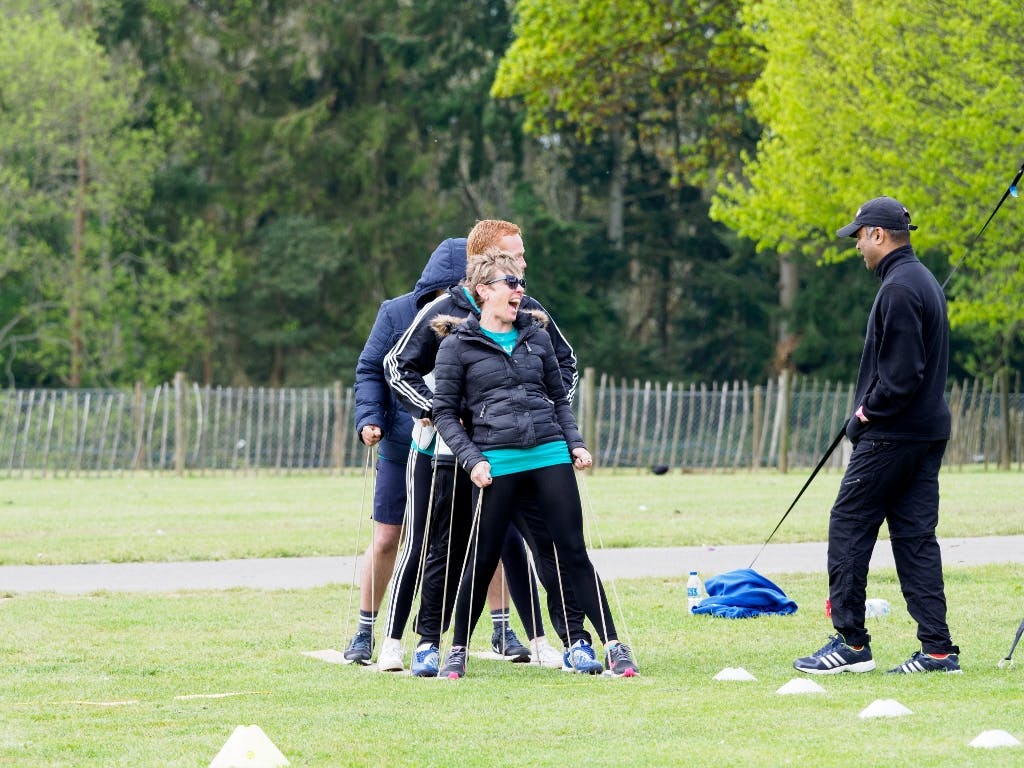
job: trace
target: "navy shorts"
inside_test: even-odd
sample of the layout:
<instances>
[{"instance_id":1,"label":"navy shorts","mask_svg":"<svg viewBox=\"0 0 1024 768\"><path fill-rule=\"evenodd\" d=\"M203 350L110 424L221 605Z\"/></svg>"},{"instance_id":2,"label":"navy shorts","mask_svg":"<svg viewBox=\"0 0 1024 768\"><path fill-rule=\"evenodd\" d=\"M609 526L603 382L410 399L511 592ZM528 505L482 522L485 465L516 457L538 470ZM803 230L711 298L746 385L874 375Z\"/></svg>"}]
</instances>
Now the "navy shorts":
<instances>
[{"instance_id":1,"label":"navy shorts","mask_svg":"<svg viewBox=\"0 0 1024 768\"><path fill-rule=\"evenodd\" d=\"M401 525L403 521L406 501L406 487L405 482L406 465L390 461L379 457L376 466L376 482L373 505L373 520L379 523L394 525Z\"/></svg>"}]
</instances>

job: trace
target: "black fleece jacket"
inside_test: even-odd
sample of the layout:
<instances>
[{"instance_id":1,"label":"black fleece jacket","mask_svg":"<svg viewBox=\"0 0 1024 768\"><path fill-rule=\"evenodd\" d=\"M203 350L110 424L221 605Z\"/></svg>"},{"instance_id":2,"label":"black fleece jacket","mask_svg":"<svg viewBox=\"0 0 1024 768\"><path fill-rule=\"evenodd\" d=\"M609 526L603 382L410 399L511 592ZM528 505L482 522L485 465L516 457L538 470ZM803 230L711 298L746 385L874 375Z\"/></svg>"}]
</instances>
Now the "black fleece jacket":
<instances>
[{"instance_id":1,"label":"black fleece jacket","mask_svg":"<svg viewBox=\"0 0 1024 768\"><path fill-rule=\"evenodd\" d=\"M542 312L520 312L514 324L520 334L510 355L483 333L475 314L464 319L452 317L435 319L434 327L443 337L436 358L433 410L434 422L439 433L467 471L485 459L482 451L497 448L527 448L564 439L570 450L584 445L570 408L551 339L543 326L548 319Z\"/></svg>"},{"instance_id":2,"label":"black fleece jacket","mask_svg":"<svg viewBox=\"0 0 1024 768\"><path fill-rule=\"evenodd\" d=\"M862 424L854 415L848 423L847 435L851 440L932 441L949 439L952 419L945 397L949 349L949 330L945 297L936 279L918 259L909 244L890 251L874 270L881 283L868 319L864 346L856 384L855 407L862 405L868 422Z\"/></svg>"}]
</instances>

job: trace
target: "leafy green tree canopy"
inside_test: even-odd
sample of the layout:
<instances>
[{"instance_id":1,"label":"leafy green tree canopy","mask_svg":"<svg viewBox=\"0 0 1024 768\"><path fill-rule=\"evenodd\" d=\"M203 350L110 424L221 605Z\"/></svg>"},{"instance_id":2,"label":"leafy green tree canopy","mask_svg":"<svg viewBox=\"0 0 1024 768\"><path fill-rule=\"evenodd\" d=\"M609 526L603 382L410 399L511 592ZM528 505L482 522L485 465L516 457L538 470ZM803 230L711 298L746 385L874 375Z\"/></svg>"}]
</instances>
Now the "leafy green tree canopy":
<instances>
[{"instance_id":1,"label":"leafy green tree canopy","mask_svg":"<svg viewBox=\"0 0 1024 768\"><path fill-rule=\"evenodd\" d=\"M963 256L1019 165L1021 152L1019 100L1024 64L1019 54L1020 3L1015 0L910 0L895 4L856 0L762 0L748 3L744 18L752 35L765 52L765 68L749 97L765 129L755 157L747 157L744 172L719 189L711 215L758 243L759 249L801 250L828 262L857 256L849 242L836 241L834 231L850 220L860 202L887 193L906 204L920 228L912 238L919 253L941 250L954 262ZM974 274L955 288L951 311L952 322L1015 326L1024 321L1024 308L1019 299L1024 283L1024 265L1019 257L1021 211L1007 210L994 220L965 262Z\"/></svg>"},{"instance_id":2,"label":"leafy green tree canopy","mask_svg":"<svg viewBox=\"0 0 1024 768\"><path fill-rule=\"evenodd\" d=\"M521 0L516 5L515 40L500 63L492 91L494 97L522 97L526 108L525 130L538 135L570 130L585 141L629 123L636 125L640 142L657 154L672 172L676 184L695 183L717 164L728 161L730 140L750 128L744 106L745 92L758 70L759 60L736 16L739 0L711 3L694 0L646 0L624 3L613 0Z\"/></svg>"}]
</instances>

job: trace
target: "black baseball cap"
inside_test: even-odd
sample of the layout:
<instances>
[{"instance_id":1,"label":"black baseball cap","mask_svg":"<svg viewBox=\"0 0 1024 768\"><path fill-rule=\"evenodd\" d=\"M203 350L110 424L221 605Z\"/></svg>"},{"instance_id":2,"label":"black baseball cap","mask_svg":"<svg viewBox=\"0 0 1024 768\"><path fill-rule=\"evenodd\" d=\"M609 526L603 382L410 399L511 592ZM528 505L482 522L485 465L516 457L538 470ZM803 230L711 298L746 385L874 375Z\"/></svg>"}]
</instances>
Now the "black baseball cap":
<instances>
[{"instance_id":1,"label":"black baseball cap","mask_svg":"<svg viewBox=\"0 0 1024 768\"><path fill-rule=\"evenodd\" d=\"M838 237L853 237L862 226L875 226L890 230L901 231L916 230L917 226L910 223L911 219L908 209L895 199L887 196L881 196L865 202L857 211L853 221L836 232Z\"/></svg>"}]
</instances>

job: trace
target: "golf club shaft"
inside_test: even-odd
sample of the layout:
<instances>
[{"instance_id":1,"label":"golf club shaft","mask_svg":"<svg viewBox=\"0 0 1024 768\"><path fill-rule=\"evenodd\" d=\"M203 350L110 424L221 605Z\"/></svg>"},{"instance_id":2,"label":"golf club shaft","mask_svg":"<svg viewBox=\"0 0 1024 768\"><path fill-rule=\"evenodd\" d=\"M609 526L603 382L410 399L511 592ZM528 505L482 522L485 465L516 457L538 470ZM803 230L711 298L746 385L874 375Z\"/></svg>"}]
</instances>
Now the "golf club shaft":
<instances>
[{"instance_id":1,"label":"golf club shaft","mask_svg":"<svg viewBox=\"0 0 1024 768\"><path fill-rule=\"evenodd\" d=\"M830 457L845 435L845 422L843 426L840 430L825 453L821 458L816 466L778 523L769 535L753 559L748 567L752 569L757 560L775 534L801 497L814 478Z\"/></svg>"},{"instance_id":2,"label":"golf club shaft","mask_svg":"<svg viewBox=\"0 0 1024 768\"><path fill-rule=\"evenodd\" d=\"M1024 633L1024 621L1023 619L1016 632L1016 634L1009 651L1004 661L1011 661L1013 653L1021 638Z\"/></svg>"},{"instance_id":3,"label":"golf club shaft","mask_svg":"<svg viewBox=\"0 0 1024 768\"><path fill-rule=\"evenodd\" d=\"M1024 174L1024 165L1023 163L1016 173L1013 179L981 228L968 244L964 253L958 260L941 286L944 293L946 287L950 280L962 264L987 227L1007 198L1012 192Z\"/></svg>"}]
</instances>

